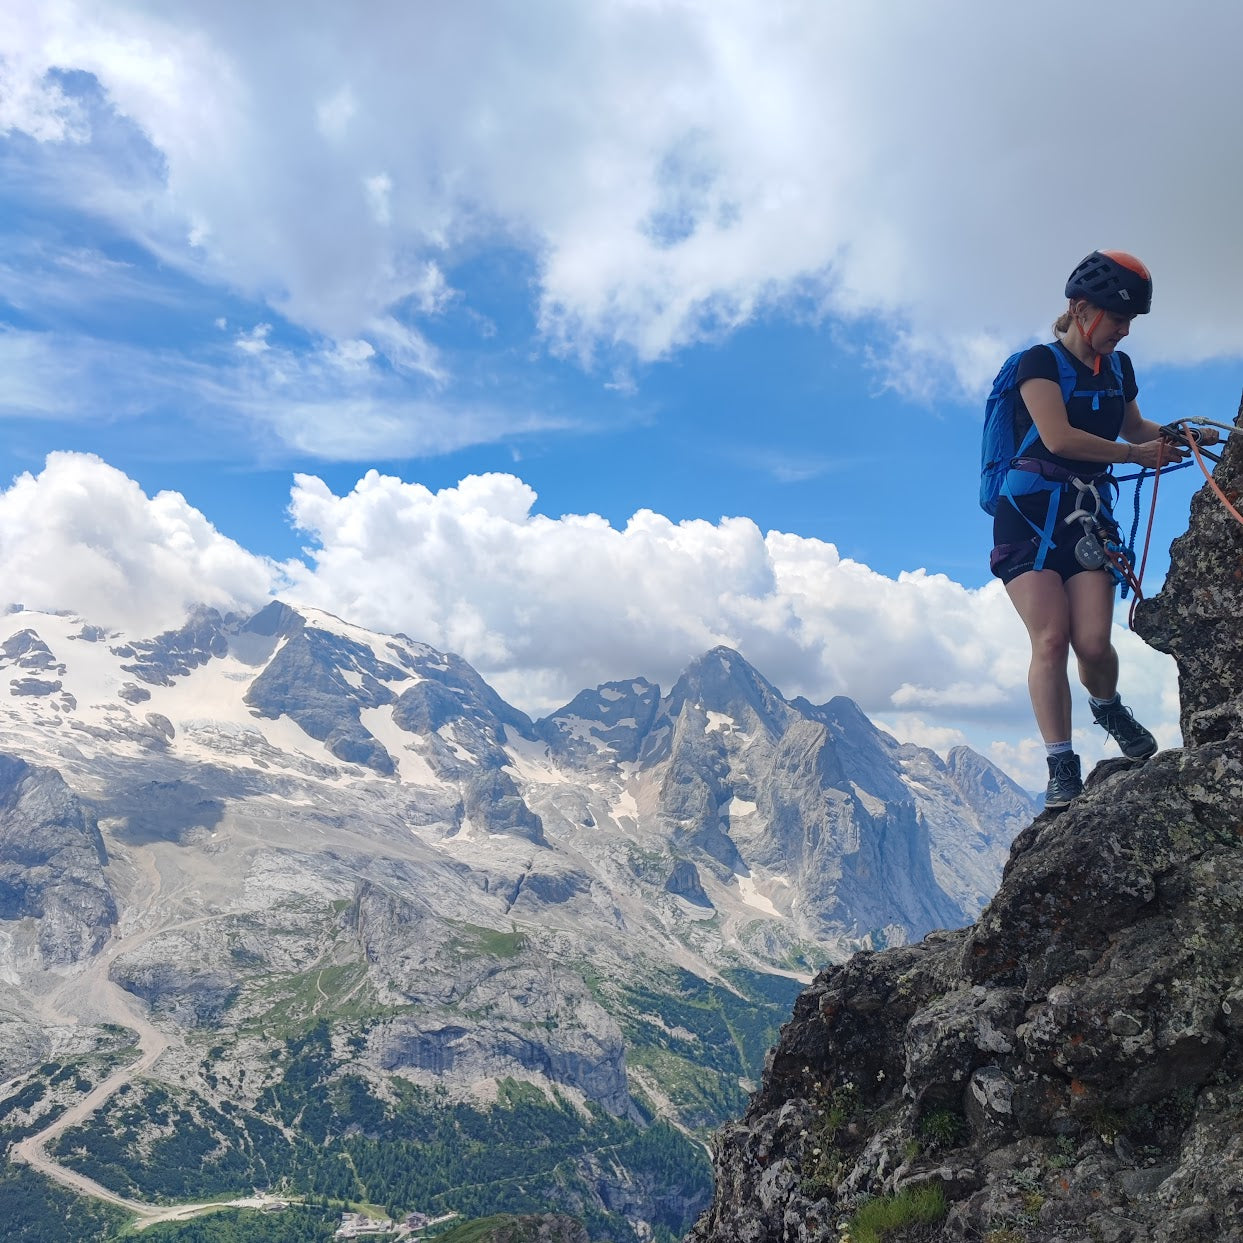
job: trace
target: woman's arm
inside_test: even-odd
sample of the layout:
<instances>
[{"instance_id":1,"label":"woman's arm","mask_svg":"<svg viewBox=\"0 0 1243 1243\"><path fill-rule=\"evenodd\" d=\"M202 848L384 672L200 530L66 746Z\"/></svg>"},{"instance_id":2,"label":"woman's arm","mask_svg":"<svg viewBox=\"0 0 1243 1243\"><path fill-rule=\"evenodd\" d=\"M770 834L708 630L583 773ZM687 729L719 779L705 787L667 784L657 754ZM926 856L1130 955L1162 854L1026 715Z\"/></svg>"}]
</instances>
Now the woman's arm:
<instances>
[{"instance_id":1,"label":"woman's arm","mask_svg":"<svg viewBox=\"0 0 1243 1243\"><path fill-rule=\"evenodd\" d=\"M1160 426L1152 421L1143 417L1136 401L1132 400L1126 405L1120 436L1132 444L1140 444L1155 440L1160 434Z\"/></svg>"},{"instance_id":2,"label":"woman's arm","mask_svg":"<svg viewBox=\"0 0 1243 1243\"><path fill-rule=\"evenodd\" d=\"M1159 426L1141 415L1136 400L1127 404L1122 425L1122 434L1127 443L1111 441L1070 425L1059 385L1052 380L1033 378L1022 382L1020 392L1045 447L1056 456L1109 464L1132 463L1152 469L1161 463L1169 463L1185 457L1188 450L1161 438Z\"/></svg>"}]
</instances>

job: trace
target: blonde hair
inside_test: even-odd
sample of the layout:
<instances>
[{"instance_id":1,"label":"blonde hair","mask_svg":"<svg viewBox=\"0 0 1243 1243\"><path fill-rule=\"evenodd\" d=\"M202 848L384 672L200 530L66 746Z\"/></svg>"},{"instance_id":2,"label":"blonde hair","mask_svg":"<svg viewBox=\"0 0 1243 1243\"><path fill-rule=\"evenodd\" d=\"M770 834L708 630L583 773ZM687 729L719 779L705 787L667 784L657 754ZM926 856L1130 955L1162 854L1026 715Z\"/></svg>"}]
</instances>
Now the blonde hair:
<instances>
[{"instance_id":1,"label":"blonde hair","mask_svg":"<svg viewBox=\"0 0 1243 1243\"><path fill-rule=\"evenodd\" d=\"M1053 322L1053 332L1058 339L1062 339L1068 333L1072 323L1072 318L1068 308Z\"/></svg>"}]
</instances>

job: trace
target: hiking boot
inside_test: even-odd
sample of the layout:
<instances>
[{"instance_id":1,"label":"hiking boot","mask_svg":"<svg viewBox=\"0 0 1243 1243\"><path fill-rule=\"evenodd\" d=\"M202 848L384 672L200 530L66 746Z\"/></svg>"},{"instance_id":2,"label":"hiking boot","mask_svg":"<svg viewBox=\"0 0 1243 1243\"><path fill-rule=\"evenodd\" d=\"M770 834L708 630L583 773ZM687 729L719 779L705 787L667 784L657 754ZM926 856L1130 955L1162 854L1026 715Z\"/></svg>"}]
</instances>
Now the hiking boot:
<instances>
[{"instance_id":1,"label":"hiking boot","mask_svg":"<svg viewBox=\"0 0 1243 1243\"><path fill-rule=\"evenodd\" d=\"M1136 721L1131 711L1117 698L1114 702L1101 706L1091 705L1093 717L1118 744L1124 756L1133 761L1145 760L1156 752L1158 744L1154 736Z\"/></svg>"},{"instance_id":2,"label":"hiking boot","mask_svg":"<svg viewBox=\"0 0 1243 1243\"><path fill-rule=\"evenodd\" d=\"M1079 757L1074 752L1065 752L1057 756L1048 756L1049 780L1045 796L1045 809L1050 810L1063 808L1082 793L1083 789Z\"/></svg>"}]
</instances>

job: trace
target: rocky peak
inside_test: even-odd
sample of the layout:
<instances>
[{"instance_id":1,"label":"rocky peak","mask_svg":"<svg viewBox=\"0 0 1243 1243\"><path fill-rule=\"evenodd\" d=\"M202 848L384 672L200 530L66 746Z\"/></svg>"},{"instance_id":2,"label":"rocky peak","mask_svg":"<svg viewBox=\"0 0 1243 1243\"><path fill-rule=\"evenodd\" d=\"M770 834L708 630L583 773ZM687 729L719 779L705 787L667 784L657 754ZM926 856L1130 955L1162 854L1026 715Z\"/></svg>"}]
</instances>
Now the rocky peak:
<instances>
[{"instance_id":1,"label":"rocky peak","mask_svg":"<svg viewBox=\"0 0 1243 1243\"><path fill-rule=\"evenodd\" d=\"M270 718L286 715L311 737L321 741L334 756L345 761L364 765L385 776L396 771L392 757L361 723L360 710L392 703L395 697L389 683L409 681L408 674L395 666L380 663L369 646L328 631L303 625L287 629L287 637L246 692L245 701L257 714Z\"/></svg>"},{"instance_id":2,"label":"rocky peak","mask_svg":"<svg viewBox=\"0 0 1243 1243\"><path fill-rule=\"evenodd\" d=\"M1176 1243L1243 1238L1243 646L1243 530L1206 486L1193 501L1189 532L1175 543L1166 587L1137 614L1137 632L1178 661L1185 745L1133 768L1120 759L1103 762L1089 777L1086 793L1062 814L1041 814L1015 839L1000 889L975 925L881 953L864 952L821 973L799 999L744 1119L718 1136L716 1200L689 1236L692 1243L814 1243L851 1237L851 1220L868 1200L887 1199L898 1216L917 1194L944 1197L916 1236L925 1241ZM1235 505L1243 491L1243 435L1235 435L1214 475ZM956 781L989 781L964 757L950 757Z\"/></svg>"},{"instance_id":3,"label":"rocky peak","mask_svg":"<svg viewBox=\"0 0 1243 1243\"><path fill-rule=\"evenodd\" d=\"M534 738L533 725L525 715L505 702L464 660L400 636L377 636L315 610L297 611L276 600L244 624L231 640L234 654L264 666L246 692L245 701L257 715L271 719L286 716L339 759L366 767L383 776L394 776L397 767L388 749L363 723L363 711L389 707L395 726L408 733L429 735L431 749L427 758L440 775L456 776L475 767L497 768L507 761L502 748L508 727L521 737ZM452 726L451 742L440 734Z\"/></svg>"},{"instance_id":4,"label":"rocky peak","mask_svg":"<svg viewBox=\"0 0 1243 1243\"><path fill-rule=\"evenodd\" d=\"M644 739L651 728L660 702L660 688L646 679L640 677L627 680L605 683L592 690L581 691L571 702L538 722L537 731L558 757L580 762L603 754L611 762L632 762L637 759Z\"/></svg>"},{"instance_id":5,"label":"rocky peak","mask_svg":"<svg viewBox=\"0 0 1243 1243\"><path fill-rule=\"evenodd\" d=\"M425 645L414 643L403 636L397 636L405 645L405 651L395 642L391 649L401 662L426 682L440 687L450 697L443 702L452 706L451 719L470 719L496 742L504 743L507 729L517 736L530 740L536 737L535 727L528 716L507 702L464 660L455 654L439 652Z\"/></svg>"},{"instance_id":6,"label":"rocky peak","mask_svg":"<svg viewBox=\"0 0 1243 1243\"><path fill-rule=\"evenodd\" d=\"M737 722L744 729L759 725L772 735L779 735L790 716L790 707L775 688L737 652L725 646L717 646L693 661L675 683L662 707L662 714L675 719L687 705L706 713L715 713Z\"/></svg>"},{"instance_id":7,"label":"rocky peak","mask_svg":"<svg viewBox=\"0 0 1243 1243\"><path fill-rule=\"evenodd\" d=\"M946 776L960 795L963 803L978 815L987 815L992 822L1008 829L1011 839L1029 818L1033 800L1021 787L987 759L965 746L958 746L949 751L944 768Z\"/></svg>"},{"instance_id":8,"label":"rocky peak","mask_svg":"<svg viewBox=\"0 0 1243 1243\"><path fill-rule=\"evenodd\" d=\"M235 618L231 615L224 617L215 609L202 607L192 612L185 625L178 629L165 632L150 640L140 641L112 649L113 653L131 659L122 668L153 685L168 686L176 678L185 676L214 657L223 656L228 650L227 627Z\"/></svg>"},{"instance_id":9,"label":"rocky peak","mask_svg":"<svg viewBox=\"0 0 1243 1243\"><path fill-rule=\"evenodd\" d=\"M57 663L53 654L46 644L34 630L25 629L15 634L0 645L0 666L9 663L21 669L60 673L64 674L64 665Z\"/></svg>"},{"instance_id":10,"label":"rocky peak","mask_svg":"<svg viewBox=\"0 0 1243 1243\"><path fill-rule=\"evenodd\" d=\"M295 610L279 600L274 600L249 619L242 627L242 632L267 637L285 638L305 628L305 619Z\"/></svg>"}]
</instances>

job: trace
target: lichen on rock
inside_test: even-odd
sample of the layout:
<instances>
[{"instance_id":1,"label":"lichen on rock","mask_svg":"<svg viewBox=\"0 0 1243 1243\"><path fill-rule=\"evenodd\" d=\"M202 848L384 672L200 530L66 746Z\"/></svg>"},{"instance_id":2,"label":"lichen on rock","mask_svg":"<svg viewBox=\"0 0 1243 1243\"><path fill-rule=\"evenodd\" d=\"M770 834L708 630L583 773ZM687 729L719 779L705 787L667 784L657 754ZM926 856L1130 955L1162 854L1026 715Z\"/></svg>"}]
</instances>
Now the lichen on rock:
<instances>
[{"instance_id":1,"label":"lichen on rock","mask_svg":"<svg viewBox=\"0 0 1243 1243\"><path fill-rule=\"evenodd\" d=\"M1185 745L1137 766L1106 760L1090 775L1085 794L1061 815L1043 814L1016 838L1000 889L974 926L880 953L865 952L820 974L799 999L744 1119L723 1129L715 1143L716 1194L687 1243L838 1243L863 1202L928 1182L942 1187L949 1209L939 1225L918 1227L919 1240L1152 1243L1243 1239L1243 675L1243 530L1207 486L1194 498L1188 532L1176 541L1164 590L1137 610L1136 632L1178 663ZM1243 491L1243 434L1228 441L1214 479L1238 508Z\"/></svg>"}]
</instances>

